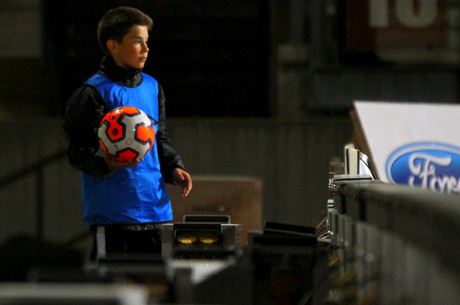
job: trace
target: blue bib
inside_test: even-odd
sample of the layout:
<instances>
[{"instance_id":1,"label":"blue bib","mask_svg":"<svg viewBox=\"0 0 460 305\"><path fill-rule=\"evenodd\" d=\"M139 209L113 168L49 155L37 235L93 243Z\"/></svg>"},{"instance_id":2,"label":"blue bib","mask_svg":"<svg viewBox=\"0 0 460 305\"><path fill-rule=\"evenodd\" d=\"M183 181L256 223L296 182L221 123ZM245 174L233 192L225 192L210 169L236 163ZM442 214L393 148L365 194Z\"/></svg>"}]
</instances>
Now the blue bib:
<instances>
[{"instance_id":1,"label":"blue bib","mask_svg":"<svg viewBox=\"0 0 460 305\"><path fill-rule=\"evenodd\" d=\"M84 210L84 220L87 226L121 223L159 222L172 220L172 208L161 173L156 140L153 147L140 163L134 167L126 169L118 169L106 179L102 180L84 173L82 175L82 187ZM97 89L103 97L108 112L115 108L123 106L131 106L142 110L157 123L159 117L158 94L158 82L152 77L143 73L143 82L136 88L125 87L114 82L102 75L96 74L89 79L86 83ZM155 125L155 133L159 126Z\"/></svg>"}]
</instances>

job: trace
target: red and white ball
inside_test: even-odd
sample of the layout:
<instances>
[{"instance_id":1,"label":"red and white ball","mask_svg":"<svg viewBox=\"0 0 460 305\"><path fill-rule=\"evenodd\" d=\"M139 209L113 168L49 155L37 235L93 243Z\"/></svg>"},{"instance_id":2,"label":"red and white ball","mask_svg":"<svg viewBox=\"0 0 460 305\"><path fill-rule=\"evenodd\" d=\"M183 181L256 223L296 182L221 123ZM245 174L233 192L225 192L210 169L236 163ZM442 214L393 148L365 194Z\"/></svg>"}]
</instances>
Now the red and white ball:
<instances>
[{"instance_id":1,"label":"red and white ball","mask_svg":"<svg viewBox=\"0 0 460 305\"><path fill-rule=\"evenodd\" d=\"M129 106L125 106L114 109L105 115L101 121L98 130L98 135L100 147L109 158L121 162L133 161L137 158L143 158L150 150L153 146L155 135L154 125L148 116L142 110Z\"/></svg>"}]
</instances>

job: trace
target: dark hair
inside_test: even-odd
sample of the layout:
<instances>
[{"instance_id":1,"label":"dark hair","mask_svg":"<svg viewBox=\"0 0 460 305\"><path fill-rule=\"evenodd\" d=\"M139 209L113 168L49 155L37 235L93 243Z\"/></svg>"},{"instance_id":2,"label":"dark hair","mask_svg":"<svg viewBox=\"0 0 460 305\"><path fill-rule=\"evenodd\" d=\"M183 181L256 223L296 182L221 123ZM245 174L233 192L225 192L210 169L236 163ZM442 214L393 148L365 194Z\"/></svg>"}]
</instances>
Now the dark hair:
<instances>
[{"instance_id":1,"label":"dark hair","mask_svg":"<svg viewBox=\"0 0 460 305\"><path fill-rule=\"evenodd\" d=\"M108 40L112 39L120 43L122 42L123 38L130 30L132 26L136 25L147 26L148 30L151 30L153 26L153 22L150 17L141 11L135 8L122 6L110 10L105 13L99 22L97 32L98 41L104 53L109 54L106 44Z\"/></svg>"}]
</instances>

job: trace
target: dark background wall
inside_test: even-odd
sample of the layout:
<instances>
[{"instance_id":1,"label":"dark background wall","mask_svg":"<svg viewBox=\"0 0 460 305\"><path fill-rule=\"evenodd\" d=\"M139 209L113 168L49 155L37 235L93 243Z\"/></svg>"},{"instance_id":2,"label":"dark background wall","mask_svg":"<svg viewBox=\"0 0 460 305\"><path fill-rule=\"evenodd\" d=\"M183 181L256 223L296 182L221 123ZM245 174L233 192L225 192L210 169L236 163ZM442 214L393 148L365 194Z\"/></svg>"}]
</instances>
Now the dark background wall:
<instances>
[{"instance_id":1,"label":"dark background wall","mask_svg":"<svg viewBox=\"0 0 460 305\"><path fill-rule=\"evenodd\" d=\"M390 6L390 29L350 32L357 17L367 16L369 1L276 0L212 1L185 0L127 1L80 1L23 0L19 1L2 1L0 8L0 115L3 136L0 141L2 151L0 177L1 240L17 232L36 233L42 226L46 238L67 239L85 229L81 221L78 172L70 167L63 156L45 166L45 178L36 179L44 159L65 149L65 139L60 129L67 97L88 77L97 70L102 54L97 44L95 30L98 20L107 9L127 4L141 8L153 17L155 25L150 37L150 57L145 71L155 76L164 87L167 99L168 124L173 142L183 156L189 170L192 174L252 176L263 180L263 220L313 225L324 208L328 194L327 183L330 159L342 157L343 145L352 140L353 132L348 114L352 101L356 99L444 103L458 103L458 27L455 19L458 1L438 0L444 27L435 26L442 33L450 33L446 44L438 45L424 41L434 34L423 29L407 29L395 21L394 6ZM399 37L403 34L409 37L416 34L420 43L416 48L405 46L406 39L390 51L377 48L373 37ZM45 224L38 223L38 205L44 206ZM356 47L356 37L374 42ZM4 179L15 177L10 183Z\"/></svg>"},{"instance_id":2,"label":"dark background wall","mask_svg":"<svg viewBox=\"0 0 460 305\"><path fill-rule=\"evenodd\" d=\"M263 1L133 1L98 1L97 5L90 1L73 0L59 2L56 6L55 1L45 1L45 48L46 64L49 68L54 67L56 85L61 88L61 92L54 102L54 111L60 115L65 106L65 97L97 69L102 55L96 40L96 30L99 19L107 10L119 5L135 6L151 16L155 24L149 40L150 56L144 71L155 76L164 87L168 100L168 115L173 116L268 116L271 112L268 96L269 66L269 1Z\"/></svg>"}]
</instances>

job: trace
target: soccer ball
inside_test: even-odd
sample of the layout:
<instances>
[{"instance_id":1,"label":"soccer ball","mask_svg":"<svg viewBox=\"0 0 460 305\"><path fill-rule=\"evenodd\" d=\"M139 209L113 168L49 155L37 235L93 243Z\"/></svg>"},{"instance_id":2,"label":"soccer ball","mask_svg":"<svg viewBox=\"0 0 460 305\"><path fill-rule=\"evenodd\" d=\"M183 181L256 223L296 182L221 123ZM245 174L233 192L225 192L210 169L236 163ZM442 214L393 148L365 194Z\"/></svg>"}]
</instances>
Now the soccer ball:
<instances>
[{"instance_id":1,"label":"soccer ball","mask_svg":"<svg viewBox=\"0 0 460 305\"><path fill-rule=\"evenodd\" d=\"M150 119L142 110L129 106L123 106L112 110L104 116L98 128L98 132L99 144L105 155L114 160L121 162L131 161L137 158L143 158L150 150L153 146L155 134L154 127Z\"/></svg>"}]
</instances>

